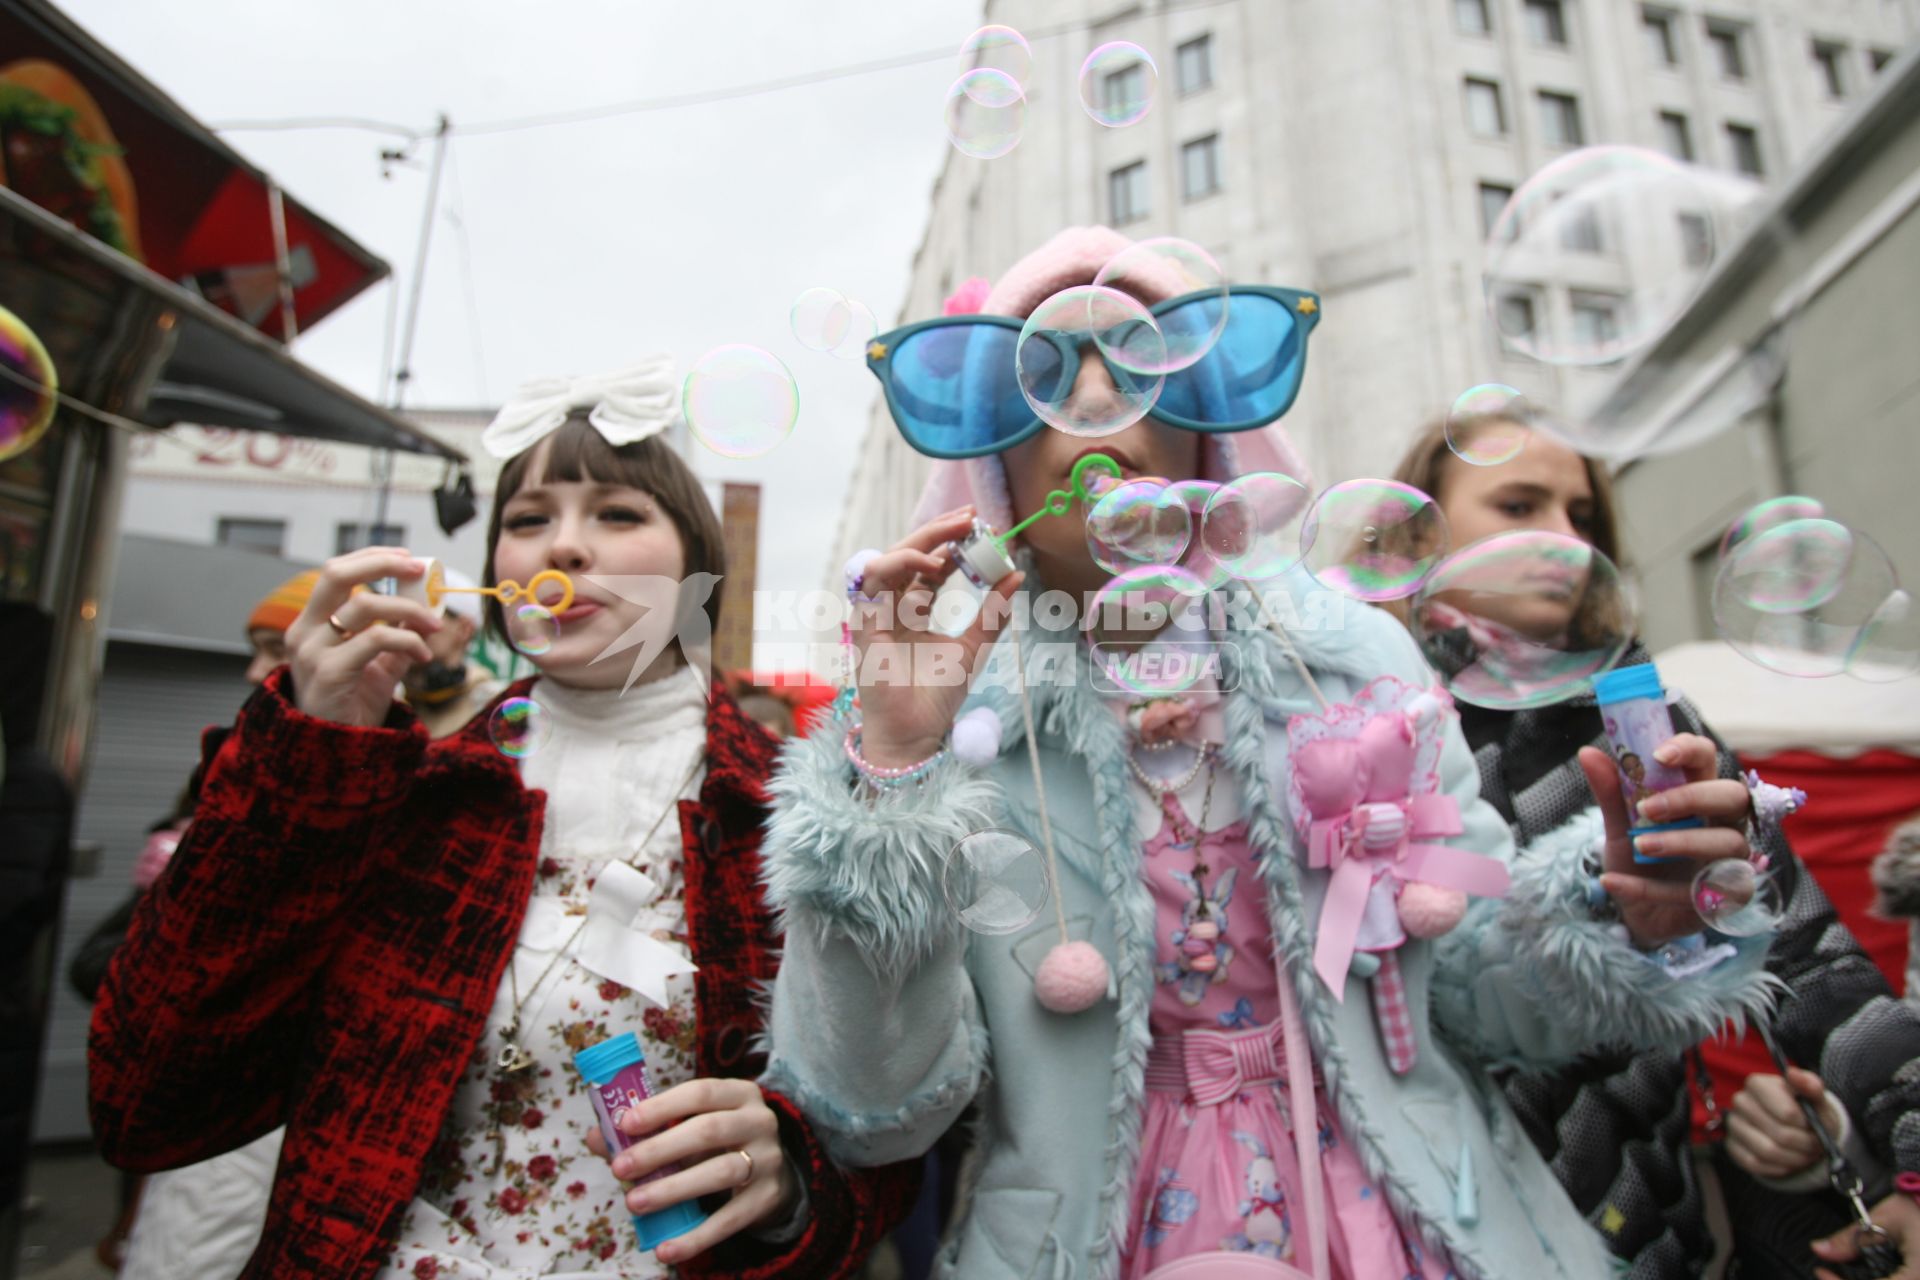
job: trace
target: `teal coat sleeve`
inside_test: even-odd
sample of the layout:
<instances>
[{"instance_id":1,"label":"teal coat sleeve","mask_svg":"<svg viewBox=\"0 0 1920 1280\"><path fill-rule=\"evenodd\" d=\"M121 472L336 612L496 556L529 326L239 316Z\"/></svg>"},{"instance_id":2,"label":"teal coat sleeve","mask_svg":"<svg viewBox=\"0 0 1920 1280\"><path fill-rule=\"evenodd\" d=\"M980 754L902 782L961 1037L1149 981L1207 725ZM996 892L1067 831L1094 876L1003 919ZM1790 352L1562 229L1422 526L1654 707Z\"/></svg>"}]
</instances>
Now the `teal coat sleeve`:
<instances>
[{"instance_id":1,"label":"teal coat sleeve","mask_svg":"<svg viewBox=\"0 0 1920 1280\"><path fill-rule=\"evenodd\" d=\"M911 1158L928 1150L972 1100L986 1076L988 1037L965 965L965 936L944 899L940 879L947 853L964 835L996 825L997 789L950 760L922 780L872 798L856 795L833 728L825 728L791 747L772 786L776 804L765 847L767 895L785 919L786 947L774 992L766 1082L797 1103L843 1163L865 1167Z\"/></svg>"}]
</instances>

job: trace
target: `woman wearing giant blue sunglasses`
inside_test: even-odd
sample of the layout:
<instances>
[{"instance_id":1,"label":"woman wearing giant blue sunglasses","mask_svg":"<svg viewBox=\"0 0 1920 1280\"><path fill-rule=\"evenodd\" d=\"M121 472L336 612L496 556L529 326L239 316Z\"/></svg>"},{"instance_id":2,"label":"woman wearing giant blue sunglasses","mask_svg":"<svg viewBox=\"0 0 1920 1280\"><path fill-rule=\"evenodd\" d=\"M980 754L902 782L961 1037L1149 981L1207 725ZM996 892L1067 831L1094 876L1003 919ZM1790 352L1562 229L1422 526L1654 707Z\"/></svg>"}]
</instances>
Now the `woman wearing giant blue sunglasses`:
<instances>
[{"instance_id":1,"label":"woman wearing giant blue sunglasses","mask_svg":"<svg viewBox=\"0 0 1920 1280\"><path fill-rule=\"evenodd\" d=\"M882 383L892 415L904 438L917 452L939 459L965 459L999 452L1033 437L1044 426L1022 393L1014 361L1025 321L1001 315L960 315L916 323L879 336L868 348L868 365ZM1224 298L1216 291L1186 293L1154 304L1151 311L1165 334L1204 334L1219 328L1219 339L1191 366L1168 374L1149 416L1168 425L1200 433L1235 433L1269 425L1287 412L1297 395L1305 362L1307 338L1319 317L1319 299L1310 292L1271 286L1235 285ZM1079 379L1081 360L1097 356L1122 395L1143 391L1154 378L1127 369L1096 352L1084 334L1037 334L1049 343L1024 353L1030 382L1053 388L1063 401Z\"/></svg>"}]
</instances>

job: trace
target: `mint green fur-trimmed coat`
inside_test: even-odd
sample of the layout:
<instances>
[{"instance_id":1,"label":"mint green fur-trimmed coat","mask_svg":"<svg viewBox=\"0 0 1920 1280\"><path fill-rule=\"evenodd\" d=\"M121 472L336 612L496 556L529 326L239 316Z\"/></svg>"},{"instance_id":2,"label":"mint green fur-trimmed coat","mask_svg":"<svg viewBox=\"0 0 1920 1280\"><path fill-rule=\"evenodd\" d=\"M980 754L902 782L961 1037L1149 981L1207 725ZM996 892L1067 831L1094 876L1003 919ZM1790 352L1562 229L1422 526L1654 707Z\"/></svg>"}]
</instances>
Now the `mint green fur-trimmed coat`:
<instances>
[{"instance_id":1,"label":"mint green fur-trimmed coat","mask_svg":"<svg viewBox=\"0 0 1920 1280\"><path fill-rule=\"evenodd\" d=\"M840 744L846 726L826 726L791 748L773 787L777 800L765 852L769 898L785 914L786 951L773 996L769 1084L797 1102L844 1163L874 1166L922 1154L971 1107L976 1111L958 1219L944 1244L935 1275L985 1280L1114 1276L1126 1238L1139 1148L1154 977L1154 903L1140 869L1142 839L1128 794L1125 728L1092 687L1083 646L1027 641L1027 667L1068 928L1103 951L1114 975L1114 997L1072 1017L1045 1011L1034 996L1033 973L1059 936L1052 910L1014 936L973 935L960 928L939 887L944 856L967 833L998 826L1042 842L1018 699L1009 678L1017 646L1003 636L972 696L996 707L1006 731L999 760L978 770L947 760L929 780L870 799L856 794ZM1675 981L1588 910L1586 858L1600 832L1595 809L1516 856L1507 825L1477 795L1476 768L1456 725L1449 727L1440 784L1459 801L1466 831L1454 843L1513 863L1511 897L1474 901L1462 926L1437 942L1410 941L1399 953L1420 1042L1416 1066L1402 1077L1389 1069L1364 981L1354 976L1337 1003L1310 965L1327 872L1306 870L1285 804L1288 716L1319 709L1273 634L1242 627L1224 632L1227 739L1222 761L1241 783L1268 915L1343 1131L1412 1239L1443 1250L1466 1280L1589 1280L1614 1274L1604 1243L1574 1209L1488 1077L1489 1067L1551 1068L1598 1044L1686 1047L1770 999L1763 936L1705 975ZM1403 627L1380 611L1349 603L1334 626L1289 632L1327 698L1342 702L1383 673L1423 687L1432 679Z\"/></svg>"}]
</instances>

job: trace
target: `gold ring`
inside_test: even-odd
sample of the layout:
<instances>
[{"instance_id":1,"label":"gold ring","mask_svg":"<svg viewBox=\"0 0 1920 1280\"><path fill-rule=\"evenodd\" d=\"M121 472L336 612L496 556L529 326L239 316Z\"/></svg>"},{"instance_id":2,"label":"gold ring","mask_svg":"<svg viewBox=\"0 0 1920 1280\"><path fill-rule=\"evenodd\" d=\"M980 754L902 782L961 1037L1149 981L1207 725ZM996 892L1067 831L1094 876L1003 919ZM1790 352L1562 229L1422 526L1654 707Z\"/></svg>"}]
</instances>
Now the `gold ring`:
<instances>
[{"instance_id":1,"label":"gold ring","mask_svg":"<svg viewBox=\"0 0 1920 1280\"><path fill-rule=\"evenodd\" d=\"M751 1154L744 1149L736 1149L734 1153L742 1157L747 1163L747 1174L740 1185L744 1186L752 1181L755 1173L755 1163Z\"/></svg>"},{"instance_id":2,"label":"gold ring","mask_svg":"<svg viewBox=\"0 0 1920 1280\"><path fill-rule=\"evenodd\" d=\"M333 630L344 639L350 639L354 633L342 624L335 614L329 614L326 620Z\"/></svg>"}]
</instances>

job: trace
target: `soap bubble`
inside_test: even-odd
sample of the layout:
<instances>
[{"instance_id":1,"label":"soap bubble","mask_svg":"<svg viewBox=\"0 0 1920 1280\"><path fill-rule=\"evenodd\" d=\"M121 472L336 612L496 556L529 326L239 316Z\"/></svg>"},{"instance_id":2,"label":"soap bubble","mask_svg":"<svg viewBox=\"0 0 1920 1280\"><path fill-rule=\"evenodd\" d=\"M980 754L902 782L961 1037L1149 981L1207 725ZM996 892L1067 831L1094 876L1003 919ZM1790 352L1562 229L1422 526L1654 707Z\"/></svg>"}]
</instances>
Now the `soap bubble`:
<instances>
[{"instance_id":1,"label":"soap bubble","mask_svg":"<svg viewBox=\"0 0 1920 1280\"><path fill-rule=\"evenodd\" d=\"M1452 452L1464 461L1477 466L1491 466L1509 461L1520 453L1526 443L1532 411L1522 393L1505 384L1480 384L1462 393L1450 408L1446 423L1446 438Z\"/></svg>"},{"instance_id":2,"label":"soap bubble","mask_svg":"<svg viewBox=\"0 0 1920 1280\"><path fill-rule=\"evenodd\" d=\"M1728 526L1719 547L1719 556L1723 561L1741 543L1791 520L1808 519L1825 519L1827 514L1823 504L1816 499L1802 495L1784 495L1755 504Z\"/></svg>"},{"instance_id":3,"label":"soap bubble","mask_svg":"<svg viewBox=\"0 0 1920 1280\"><path fill-rule=\"evenodd\" d=\"M1177 562L1186 551L1192 536L1194 520L1186 504L1163 483L1152 478L1121 482L1103 490L1087 513L1085 528L1090 554L1107 571L1117 573L1145 565Z\"/></svg>"},{"instance_id":4,"label":"soap bubble","mask_svg":"<svg viewBox=\"0 0 1920 1280\"><path fill-rule=\"evenodd\" d=\"M1152 349L1113 350L1103 346L1104 353L1124 367L1144 374L1165 374L1188 368L1202 358L1218 341L1228 321L1230 288L1218 263L1201 246L1174 237L1155 237L1135 243L1104 264L1093 284L1116 289L1154 305L1174 298L1187 298L1180 306L1155 313L1163 338L1163 360L1151 363Z\"/></svg>"},{"instance_id":5,"label":"soap bubble","mask_svg":"<svg viewBox=\"0 0 1920 1280\"><path fill-rule=\"evenodd\" d=\"M1824 518L1803 518L1779 522L1761 533L1738 543L1723 564L1725 594L1733 604L1770 614L1802 614L1829 602L1845 583L1855 550L1854 533L1844 525Z\"/></svg>"},{"instance_id":6,"label":"soap bubble","mask_svg":"<svg viewBox=\"0 0 1920 1280\"><path fill-rule=\"evenodd\" d=\"M1543 530L1509 530L1481 539L1443 558L1414 598L1408 624L1430 665L1441 675L1448 690L1461 701L1502 711L1557 703L1587 690L1592 677L1612 668L1629 645L1634 629L1633 609L1616 568L1606 556L1579 538Z\"/></svg>"},{"instance_id":7,"label":"soap bubble","mask_svg":"<svg viewBox=\"0 0 1920 1280\"><path fill-rule=\"evenodd\" d=\"M1358 478L1325 489L1308 513L1302 535L1307 570L1323 585L1363 601L1379 602L1413 595L1427 579L1447 549L1447 523L1436 501L1416 488L1394 481Z\"/></svg>"},{"instance_id":8,"label":"soap bubble","mask_svg":"<svg viewBox=\"0 0 1920 1280\"><path fill-rule=\"evenodd\" d=\"M815 351L832 351L847 336L853 318L849 301L836 290L824 287L813 287L805 290L797 297L790 311L790 324L795 337L803 346Z\"/></svg>"},{"instance_id":9,"label":"soap bubble","mask_svg":"<svg viewBox=\"0 0 1920 1280\"><path fill-rule=\"evenodd\" d=\"M1220 487L1208 500L1203 512L1201 539L1208 553L1236 578L1258 583L1278 576L1300 562L1303 516L1312 503L1312 490L1292 476L1275 472L1248 473Z\"/></svg>"},{"instance_id":10,"label":"soap bubble","mask_svg":"<svg viewBox=\"0 0 1920 1280\"><path fill-rule=\"evenodd\" d=\"M1093 648L1096 681L1104 690L1159 695L1187 690L1211 670L1218 651L1204 628L1191 626L1185 620L1189 609L1204 598L1209 584L1183 567L1151 564L1120 573L1099 590L1090 603L1086 626Z\"/></svg>"},{"instance_id":11,"label":"soap bubble","mask_svg":"<svg viewBox=\"0 0 1920 1280\"><path fill-rule=\"evenodd\" d=\"M1870 537L1831 520L1806 518L1784 521L1735 545L1719 566L1713 587L1712 610L1718 632L1738 653L1761 666L1787 675L1811 678L1836 675L1848 670L1863 643L1870 651L1857 665L1878 670L1887 648L1905 630L1897 577L1885 552Z\"/></svg>"},{"instance_id":12,"label":"soap bubble","mask_svg":"<svg viewBox=\"0 0 1920 1280\"><path fill-rule=\"evenodd\" d=\"M1201 581L1207 590L1218 589L1230 583L1236 575L1216 557L1201 537L1189 538L1185 552L1177 561L1177 566ZM1223 486L1215 482L1197 479L1172 481L1167 485L1168 499L1182 501L1188 509L1195 527L1203 526L1205 512Z\"/></svg>"},{"instance_id":13,"label":"soap bubble","mask_svg":"<svg viewBox=\"0 0 1920 1280\"><path fill-rule=\"evenodd\" d=\"M1759 186L1710 173L1642 147L1594 146L1567 153L1546 165L1516 191L1489 231L1485 280L1487 303L1496 334L1510 348L1549 364L1587 366L1616 362L1648 344L1690 302L1710 268L1733 237ZM1557 299L1567 296L1570 309L1561 316Z\"/></svg>"},{"instance_id":14,"label":"soap bubble","mask_svg":"<svg viewBox=\"0 0 1920 1280\"><path fill-rule=\"evenodd\" d=\"M798 386L785 365L770 353L753 346L732 343L709 351L691 369L683 382L682 407L692 434L714 452L730 458L751 458L765 454L786 440L792 431L799 411Z\"/></svg>"},{"instance_id":15,"label":"soap bubble","mask_svg":"<svg viewBox=\"0 0 1920 1280\"><path fill-rule=\"evenodd\" d=\"M49 429L57 407L58 378L52 360L38 336L14 313L0 306L0 388L0 463L31 449Z\"/></svg>"},{"instance_id":16,"label":"soap bubble","mask_svg":"<svg viewBox=\"0 0 1920 1280\"><path fill-rule=\"evenodd\" d=\"M550 739L552 730L550 715L544 707L530 698L514 697L501 702L491 714L488 727L491 740L502 754L513 759L523 759L542 749Z\"/></svg>"},{"instance_id":17,"label":"soap bubble","mask_svg":"<svg viewBox=\"0 0 1920 1280\"><path fill-rule=\"evenodd\" d=\"M1877 683L1904 679L1920 671L1920 612L1909 592L1896 587L1874 611L1857 636L1847 657L1846 672L1860 679Z\"/></svg>"},{"instance_id":18,"label":"soap bubble","mask_svg":"<svg viewBox=\"0 0 1920 1280\"><path fill-rule=\"evenodd\" d=\"M1031 51L1028 43L1019 31L1007 26L995 24L982 27L971 34L960 48L960 65L963 73L983 69L999 72L1023 87L1026 83L1031 69Z\"/></svg>"},{"instance_id":19,"label":"soap bubble","mask_svg":"<svg viewBox=\"0 0 1920 1280\"><path fill-rule=\"evenodd\" d=\"M560 627L558 619L552 611L539 603L525 602L506 610L506 623L509 643L518 651L529 656L538 656L549 652L559 637Z\"/></svg>"},{"instance_id":20,"label":"soap bubble","mask_svg":"<svg viewBox=\"0 0 1920 1280\"><path fill-rule=\"evenodd\" d=\"M1151 110L1157 90L1157 68L1151 56L1138 45L1124 40L1101 44L1091 52L1083 63L1079 77L1080 97L1085 110L1097 123L1110 128L1126 127L1139 122Z\"/></svg>"},{"instance_id":21,"label":"soap bubble","mask_svg":"<svg viewBox=\"0 0 1920 1280\"><path fill-rule=\"evenodd\" d=\"M1780 891L1770 875L1743 858L1725 858L1708 863L1695 877L1692 888L1692 903L1701 920L1710 928L1728 937L1750 937L1770 932L1778 925L1781 912Z\"/></svg>"},{"instance_id":22,"label":"soap bubble","mask_svg":"<svg viewBox=\"0 0 1920 1280\"><path fill-rule=\"evenodd\" d=\"M948 88L944 110L948 138L955 149L972 158L991 159L1007 155L1022 140L1028 105L1018 82L1001 71L985 68L964 73Z\"/></svg>"},{"instance_id":23,"label":"soap bubble","mask_svg":"<svg viewBox=\"0 0 1920 1280\"><path fill-rule=\"evenodd\" d=\"M831 355L844 360L864 360L869 346L877 336L878 326L876 318L871 310L865 303L855 299L847 299L849 321L841 338L831 349Z\"/></svg>"},{"instance_id":24,"label":"soap bubble","mask_svg":"<svg viewBox=\"0 0 1920 1280\"><path fill-rule=\"evenodd\" d=\"M941 881L944 898L963 926L975 933L1003 936L1026 928L1036 919L1049 901L1049 886L1045 859L1029 840L1008 830L986 830L966 835L946 854Z\"/></svg>"},{"instance_id":25,"label":"soap bubble","mask_svg":"<svg viewBox=\"0 0 1920 1280\"><path fill-rule=\"evenodd\" d=\"M1024 323L1015 352L1016 375L1023 395L1041 420L1068 434L1090 438L1114 434L1137 422L1150 411L1164 387L1165 377L1138 373L1112 359L1101 360L1102 351L1122 352L1137 363L1165 362L1165 346L1157 322L1138 301L1114 289L1091 285L1070 287L1040 303ZM1091 386L1076 394L1080 367L1091 361L1100 366Z\"/></svg>"}]
</instances>

